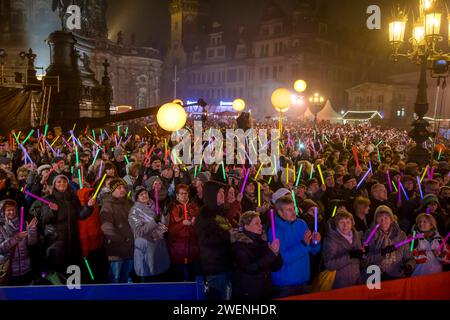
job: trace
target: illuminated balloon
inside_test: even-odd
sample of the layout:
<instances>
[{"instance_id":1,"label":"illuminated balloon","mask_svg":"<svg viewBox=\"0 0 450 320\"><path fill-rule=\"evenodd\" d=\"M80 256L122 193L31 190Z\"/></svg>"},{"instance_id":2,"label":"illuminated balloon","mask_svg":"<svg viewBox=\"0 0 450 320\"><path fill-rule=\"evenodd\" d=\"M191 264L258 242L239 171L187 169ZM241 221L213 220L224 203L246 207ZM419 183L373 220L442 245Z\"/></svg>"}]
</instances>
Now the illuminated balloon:
<instances>
[{"instance_id":1,"label":"illuminated balloon","mask_svg":"<svg viewBox=\"0 0 450 320\"><path fill-rule=\"evenodd\" d=\"M245 101L242 99L235 99L233 102L233 106L234 110L239 112L244 110L245 108Z\"/></svg>"},{"instance_id":2,"label":"illuminated balloon","mask_svg":"<svg viewBox=\"0 0 450 320\"><path fill-rule=\"evenodd\" d=\"M174 103L167 103L160 107L157 114L157 121L160 127L165 130L172 132L177 131L184 127L187 119L187 113L181 105Z\"/></svg>"}]
</instances>

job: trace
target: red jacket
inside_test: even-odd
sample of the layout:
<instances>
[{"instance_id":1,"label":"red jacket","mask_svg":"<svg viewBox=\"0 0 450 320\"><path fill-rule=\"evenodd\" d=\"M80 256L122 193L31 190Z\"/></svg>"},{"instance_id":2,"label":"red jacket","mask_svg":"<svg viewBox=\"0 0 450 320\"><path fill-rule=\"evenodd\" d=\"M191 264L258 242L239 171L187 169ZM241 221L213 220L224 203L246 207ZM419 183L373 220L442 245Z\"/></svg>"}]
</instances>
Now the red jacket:
<instances>
[{"instance_id":1,"label":"red jacket","mask_svg":"<svg viewBox=\"0 0 450 320\"><path fill-rule=\"evenodd\" d=\"M175 201L170 213L168 232L168 246L171 259L171 262L177 264L187 264L199 260L199 251L194 224L187 226L183 225L183 219L185 221L184 206L177 201ZM194 203L187 203L187 218L192 221L192 218L197 218L199 211L198 206Z\"/></svg>"},{"instance_id":2,"label":"red jacket","mask_svg":"<svg viewBox=\"0 0 450 320\"><path fill-rule=\"evenodd\" d=\"M87 257L89 252L99 249L103 247L104 235L101 229L101 223L98 204L96 203L94 206L92 214L88 218L84 220L78 220L78 224L80 240L82 248L83 257ZM80 201L83 207L89 200L91 191L94 190L91 188L85 188L78 190L77 195Z\"/></svg>"}]
</instances>

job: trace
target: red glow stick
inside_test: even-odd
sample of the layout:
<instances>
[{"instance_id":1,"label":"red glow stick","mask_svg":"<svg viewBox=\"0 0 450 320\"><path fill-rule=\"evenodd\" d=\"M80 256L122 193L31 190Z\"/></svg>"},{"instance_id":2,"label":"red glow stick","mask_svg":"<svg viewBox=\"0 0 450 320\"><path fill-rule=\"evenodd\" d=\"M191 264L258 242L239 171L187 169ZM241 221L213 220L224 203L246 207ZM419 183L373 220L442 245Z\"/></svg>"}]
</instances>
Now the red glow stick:
<instances>
[{"instance_id":1,"label":"red glow stick","mask_svg":"<svg viewBox=\"0 0 450 320\"><path fill-rule=\"evenodd\" d=\"M183 205L184 209L183 207L184 211L184 214L185 220L188 220L187 207L187 205L185 204Z\"/></svg>"}]
</instances>

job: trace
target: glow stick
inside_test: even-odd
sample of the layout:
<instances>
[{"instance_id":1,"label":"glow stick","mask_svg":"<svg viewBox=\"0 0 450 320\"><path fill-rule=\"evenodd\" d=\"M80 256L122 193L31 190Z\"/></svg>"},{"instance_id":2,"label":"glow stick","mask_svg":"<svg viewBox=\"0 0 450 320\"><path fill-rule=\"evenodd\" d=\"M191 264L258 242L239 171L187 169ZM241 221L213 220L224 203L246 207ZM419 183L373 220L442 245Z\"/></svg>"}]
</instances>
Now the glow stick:
<instances>
[{"instance_id":1,"label":"glow stick","mask_svg":"<svg viewBox=\"0 0 450 320\"><path fill-rule=\"evenodd\" d=\"M224 162L222 162L222 167L223 177L224 181L227 181L227 178L224 165Z\"/></svg>"},{"instance_id":2,"label":"glow stick","mask_svg":"<svg viewBox=\"0 0 450 320\"><path fill-rule=\"evenodd\" d=\"M186 203L185 205L184 203L183 207L185 220L188 220L187 207Z\"/></svg>"},{"instance_id":3,"label":"glow stick","mask_svg":"<svg viewBox=\"0 0 450 320\"><path fill-rule=\"evenodd\" d=\"M55 152L55 151L52 147L48 142L46 139L45 142L51 150L54 154Z\"/></svg>"},{"instance_id":4,"label":"glow stick","mask_svg":"<svg viewBox=\"0 0 450 320\"><path fill-rule=\"evenodd\" d=\"M258 181L258 207L261 207L261 185Z\"/></svg>"},{"instance_id":5,"label":"glow stick","mask_svg":"<svg viewBox=\"0 0 450 320\"><path fill-rule=\"evenodd\" d=\"M70 152L72 152L73 149L72 148L69 143L68 143L64 137L62 137L63 142L66 144Z\"/></svg>"},{"instance_id":6,"label":"glow stick","mask_svg":"<svg viewBox=\"0 0 450 320\"><path fill-rule=\"evenodd\" d=\"M450 232L449 232L446 237L445 237L443 241L439 247L438 250L439 252L442 251L443 248L450 236Z\"/></svg>"},{"instance_id":7,"label":"glow stick","mask_svg":"<svg viewBox=\"0 0 450 320\"><path fill-rule=\"evenodd\" d=\"M126 155L124 155L124 158L127 164L129 164L129 161Z\"/></svg>"},{"instance_id":8,"label":"glow stick","mask_svg":"<svg viewBox=\"0 0 450 320\"><path fill-rule=\"evenodd\" d=\"M414 239L411 243L410 250L411 253L413 251L414 243ZM416 231L413 231L413 236L412 234L413 238L416 234Z\"/></svg>"},{"instance_id":9,"label":"glow stick","mask_svg":"<svg viewBox=\"0 0 450 320\"><path fill-rule=\"evenodd\" d=\"M381 164L381 159L379 149L377 148L378 159Z\"/></svg>"},{"instance_id":10,"label":"glow stick","mask_svg":"<svg viewBox=\"0 0 450 320\"><path fill-rule=\"evenodd\" d=\"M20 143L18 139L18 135L17 137L13 132L13 135L18 145L20 145Z\"/></svg>"},{"instance_id":11,"label":"glow stick","mask_svg":"<svg viewBox=\"0 0 450 320\"><path fill-rule=\"evenodd\" d=\"M129 135L128 134L128 132L129 128L127 127L126 126L125 136Z\"/></svg>"},{"instance_id":12,"label":"glow stick","mask_svg":"<svg viewBox=\"0 0 450 320\"><path fill-rule=\"evenodd\" d=\"M245 187L250 173L250 168L249 168L244 179L243 185L242 185L240 193L243 194L244 192Z\"/></svg>"},{"instance_id":13,"label":"glow stick","mask_svg":"<svg viewBox=\"0 0 450 320\"><path fill-rule=\"evenodd\" d=\"M377 224L370 234L368 238L364 241L364 246L367 246L370 242L370 241L373 237L380 226L380 224Z\"/></svg>"},{"instance_id":14,"label":"glow stick","mask_svg":"<svg viewBox=\"0 0 450 320\"><path fill-rule=\"evenodd\" d=\"M97 151L93 160L92 165L93 166L94 165L99 153L100 149L97 149Z\"/></svg>"},{"instance_id":15,"label":"glow stick","mask_svg":"<svg viewBox=\"0 0 450 320\"><path fill-rule=\"evenodd\" d=\"M416 239L424 238L422 237L425 235L421 234L419 234L413 237L411 237L403 241L396 244L395 245L394 247L397 249L404 245L413 241Z\"/></svg>"},{"instance_id":16,"label":"glow stick","mask_svg":"<svg viewBox=\"0 0 450 320\"><path fill-rule=\"evenodd\" d=\"M388 185L390 193L392 193L392 187L390 173L388 169L386 172L388 183Z\"/></svg>"},{"instance_id":17,"label":"glow stick","mask_svg":"<svg viewBox=\"0 0 450 320\"><path fill-rule=\"evenodd\" d=\"M100 191L102 185L107 176L106 173L105 173L102 178L102 179L99 184L93 196L93 199L96 199L97 196L99 191Z\"/></svg>"},{"instance_id":18,"label":"glow stick","mask_svg":"<svg viewBox=\"0 0 450 320\"><path fill-rule=\"evenodd\" d=\"M155 145L153 145L150 150L147 156L146 157L145 162L144 160L144 164L148 161L152 153L154 148L155 148Z\"/></svg>"},{"instance_id":19,"label":"glow stick","mask_svg":"<svg viewBox=\"0 0 450 320\"><path fill-rule=\"evenodd\" d=\"M312 179L314 172L314 166L311 166L311 170L309 179Z\"/></svg>"},{"instance_id":20,"label":"glow stick","mask_svg":"<svg viewBox=\"0 0 450 320\"><path fill-rule=\"evenodd\" d=\"M19 144L19 145L24 153L26 158L29 158L27 159L31 162L29 163L33 163L33 162L31 158L26 150L22 144Z\"/></svg>"},{"instance_id":21,"label":"glow stick","mask_svg":"<svg viewBox=\"0 0 450 320\"><path fill-rule=\"evenodd\" d=\"M46 124L44 130L44 138L46 138L48 129L48 124Z\"/></svg>"},{"instance_id":22,"label":"glow stick","mask_svg":"<svg viewBox=\"0 0 450 320\"><path fill-rule=\"evenodd\" d=\"M152 134L150 130L145 126L144 127L148 132L148 133Z\"/></svg>"},{"instance_id":23,"label":"glow stick","mask_svg":"<svg viewBox=\"0 0 450 320\"><path fill-rule=\"evenodd\" d=\"M314 232L317 233L318 231L318 208L316 207L314 207L314 219L315 217L314 224ZM314 244L317 244L318 243L316 239L314 242Z\"/></svg>"},{"instance_id":24,"label":"glow stick","mask_svg":"<svg viewBox=\"0 0 450 320\"><path fill-rule=\"evenodd\" d=\"M60 137L61 136L57 136L51 144L52 148L53 146Z\"/></svg>"},{"instance_id":25,"label":"glow stick","mask_svg":"<svg viewBox=\"0 0 450 320\"><path fill-rule=\"evenodd\" d=\"M325 184L322 172L320 165L317 165L317 166L321 180L322 184L325 185Z\"/></svg>"},{"instance_id":26,"label":"glow stick","mask_svg":"<svg viewBox=\"0 0 450 320\"><path fill-rule=\"evenodd\" d=\"M300 166L296 181L295 185L296 187L298 186L301 175L302 170L303 166L303 162Z\"/></svg>"},{"instance_id":27,"label":"glow stick","mask_svg":"<svg viewBox=\"0 0 450 320\"><path fill-rule=\"evenodd\" d=\"M422 182L425 176L425 175L428 171L428 164L425 169L424 170L424 171L420 180L420 182Z\"/></svg>"},{"instance_id":28,"label":"glow stick","mask_svg":"<svg viewBox=\"0 0 450 320\"><path fill-rule=\"evenodd\" d=\"M159 190L155 189L155 200L156 210L156 214L159 215L159 196L158 191Z\"/></svg>"},{"instance_id":29,"label":"glow stick","mask_svg":"<svg viewBox=\"0 0 450 320\"><path fill-rule=\"evenodd\" d=\"M391 183L394 188L397 193L398 191L397 187L393 181L391 181Z\"/></svg>"},{"instance_id":30,"label":"glow stick","mask_svg":"<svg viewBox=\"0 0 450 320\"><path fill-rule=\"evenodd\" d=\"M80 189L83 189L83 185L81 175L81 171L79 167L78 169L78 176Z\"/></svg>"},{"instance_id":31,"label":"glow stick","mask_svg":"<svg viewBox=\"0 0 450 320\"><path fill-rule=\"evenodd\" d=\"M120 129L121 125L118 125L117 128L117 135L120 136Z\"/></svg>"},{"instance_id":32,"label":"glow stick","mask_svg":"<svg viewBox=\"0 0 450 320\"><path fill-rule=\"evenodd\" d=\"M22 144L25 144L27 141L31 136L34 132L34 129L32 129L27 136L23 141Z\"/></svg>"},{"instance_id":33,"label":"glow stick","mask_svg":"<svg viewBox=\"0 0 450 320\"><path fill-rule=\"evenodd\" d=\"M24 217L24 207L21 207L20 210L20 225L19 232L22 232L23 231Z\"/></svg>"},{"instance_id":34,"label":"glow stick","mask_svg":"<svg viewBox=\"0 0 450 320\"><path fill-rule=\"evenodd\" d=\"M401 184L400 179L399 177L397 181L398 187L398 191L397 189L398 197L398 201L401 201L401 192L400 194L401 188Z\"/></svg>"},{"instance_id":35,"label":"glow stick","mask_svg":"<svg viewBox=\"0 0 450 320\"><path fill-rule=\"evenodd\" d=\"M298 212L299 212L297 204L295 194L293 189L292 191L292 197L294 202L296 215L298 216Z\"/></svg>"},{"instance_id":36,"label":"glow stick","mask_svg":"<svg viewBox=\"0 0 450 320\"><path fill-rule=\"evenodd\" d=\"M64 160L62 160L60 161L54 165L51 169L47 174L49 175L55 170L56 170L57 167L62 163L64 163Z\"/></svg>"},{"instance_id":37,"label":"glow stick","mask_svg":"<svg viewBox=\"0 0 450 320\"><path fill-rule=\"evenodd\" d=\"M79 159L78 148L79 147L75 146L75 150L76 162L77 167L79 164Z\"/></svg>"},{"instance_id":38,"label":"glow stick","mask_svg":"<svg viewBox=\"0 0 450 320\"><path fill-rule=\"evenodd\" d=\"M383 140L380 140L376 146L378 149L378 147L382 142L383 144Z\"/></svg>"},{"instance_id":39,"label":"glow stick","mask_svg":"<svg viewBox=\"0 0 450 320\"><path fill-rule=\"evenodd\" d=\"M197 174L197 164L194 169L194 178L196 178Z\"/></svg>"},{"instance_id":40,"label":"glow stick","mask_svg":"<svg viewBox=\"0 0 450 320\"><path fill-rule=\"evenodd\" d=\"M90 267L88 261L86 257L84 257L84 261L88 270L89 273L92 280L94 280L94 277Z\"/></svg>"},{"instance_id":41,"label":"glow stick","mask_svg":"<svg viewBox=\"0 0 450 320\"><path fill-rule=\"evenodd\" d=\"M95 131L96 130L92 129L92 135L95 140L96 138Z\"/></svg>"},{"instance_id":42,"label":"glow stick","mask_svg":"<svg viewBox=\"0 0 450 320\"><path fill-rule=\"evenodd\" d=\"M101 148L98 144L97 142L96 142L88 136L86 137L98 147Z\"/></svg>"},{"instance_id":43,"label":"glow stick","mask_svg":"<svg viewBox=\"0 0 450 320\"><path fill-rule=\"evenodd\" d=\"M289 164L287 164L286 169L286 186L290 185L289 184Z\"/></svg>"},{"instance_id":44,"label":"glow stick","mask_svg":"<svg viewBox=\"0 0 450 320\"><path fill-rule=\"evenodd\" d=\"M98 177L102 176L101 175L102 170L103 160L101 160L100 167L99 168Z\"/></svg>"},{"instance_id":45,"label":"glow stick","mask_svg":"<svg viewBox=\"0 0 450 320\"><path fill-rule=\"evenodd\" d=\"M356 189L358 189L366 178L367 178L368 174L372 171L369 169L360 181L356 187Z\"/></svg>"},{"instance_id":46,"label":"glow stick","mask_svg":"<svg viewBox=\"0 0 450 320\"><path fill-rule=\"evenodd\" d=\"M332 217L334 217L336 213L337 209L337 206L334 206L333 213L332 212Z\"/></svg>"},{"instance_id":47,"label":"glow stick","mask_svg":"<svg viewBox=\"0 0 450 320\"><path fill-rule=\"evenodd\" d=\"M261 169L262 169L263 164L262 162L254 178L256 180L259 174Z\"/></svg>"},{"instance_id":48,"label":"glow stick","mask_svg":"<svg viewBox=\"0 0 450 320\"><path fill-rule=\"evenodd\" d=\"M406 191L403 186L403 185L400 180L399 178L399 185L403 193L406 200L409 201L409 198Z\"/></svg>"},{"instance_id":49,"label":"glow stick","mask_svg":"<svg viewBox=\"0 0 450 320\"><path fill-rule=\"evenodd\" d=\"M353 154L356 164L357 167L360 167L359 161L358 154L356 146L353 146L352 149Z\"/></svg>"},{"instance_id":50,"label":"glow stick","mask_svg":"<svg viewBox=\"0 0 450 320\"><path fill-rule=\"evenodd\" d=\"M274 210L272 209L270 209L271 226L272 230L272 237L274 241L276 238L275 228L274 217Z\"/></svg>"},{"instance_id":51,"label":"glow stick","mask_svg":"<svg viewBox=\"0 0 450 320\"><path fill-rule=\"evenodd\" d=\"M45 204L49 205L51 202L44 199L29 192L25 190L23 192L27 195L28 195Z\"/></svg>"},{"instance_id":52,"label":"glow stick","mask_svg":"<svg viewBox=\"0 0 450 320\"><path fill-rule=\"evenodd\" d=\"M423 199L423 191L421 185L420 178L419 176L415 177L417 178L417 180L419 188L421 199Z\"/></svg>"}]
</instances>

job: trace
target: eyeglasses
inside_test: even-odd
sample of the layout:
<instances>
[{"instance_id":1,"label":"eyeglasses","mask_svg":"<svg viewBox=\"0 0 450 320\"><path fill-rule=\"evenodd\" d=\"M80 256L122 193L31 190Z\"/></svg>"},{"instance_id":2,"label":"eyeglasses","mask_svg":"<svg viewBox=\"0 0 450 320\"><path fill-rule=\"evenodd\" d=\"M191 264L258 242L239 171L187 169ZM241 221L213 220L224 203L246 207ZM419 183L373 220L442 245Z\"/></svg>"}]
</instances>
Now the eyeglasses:
<instances>
[{"instance_id":1,"label":"eyeglasses","mask_svg":"<svg viewBox=\"0 0 450 320\"><path fill-rule=\"evenodd\" d=\"M181 192L183 193L179 193L177 194L181 196L184 195L188 195L188 193L186 192Z\"/></svg>"}]
</instances>

